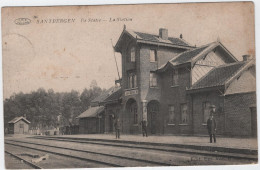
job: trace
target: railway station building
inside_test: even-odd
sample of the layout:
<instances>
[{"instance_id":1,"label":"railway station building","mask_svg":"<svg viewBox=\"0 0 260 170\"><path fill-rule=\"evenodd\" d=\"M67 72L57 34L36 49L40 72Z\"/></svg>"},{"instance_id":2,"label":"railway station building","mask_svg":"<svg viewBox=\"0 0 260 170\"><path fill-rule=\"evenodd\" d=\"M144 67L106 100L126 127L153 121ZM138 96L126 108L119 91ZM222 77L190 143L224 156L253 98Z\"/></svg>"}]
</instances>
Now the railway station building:
<instances>
[{"instance_id":1,"label":"railway station building","mask_svg":"<svg viewBox=\"0 0 260 170\"><path fill-rule=\"evenodd\" d=\"M256 78L255 61L252 55L243 55L243 61L238 61L236 57L219 41L214 42L198 47L193 46L183 39L182 34L178 38L168 36L168 29L160 29L158 35L134 31L124 28L114 48L116 52L120 53L122 57L122 77L120 80L120 88L107 95L105 100L95 101L100 106L104 106L103 120L104 128L104 133L113 132L113 119L119 116L121 123L121 129L122 133L131 134L137 134L141 133L141 120L147 120L148 124L148 133L153 134L183 134L196 135L207 134L206 122L210 113L210 105L216 105L216 111L215 116L217 123L217 134L221 135L236 136L256 136Z\"/></svg>"}]
</instances>

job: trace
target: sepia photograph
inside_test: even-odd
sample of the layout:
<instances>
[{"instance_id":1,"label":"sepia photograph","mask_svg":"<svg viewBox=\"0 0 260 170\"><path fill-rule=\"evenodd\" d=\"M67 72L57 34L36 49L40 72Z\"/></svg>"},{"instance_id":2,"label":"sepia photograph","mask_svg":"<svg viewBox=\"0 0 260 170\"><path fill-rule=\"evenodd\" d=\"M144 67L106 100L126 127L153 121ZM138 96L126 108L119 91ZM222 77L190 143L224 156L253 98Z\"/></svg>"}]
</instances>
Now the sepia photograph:
<instances>
[{"instance_id":1,"label":"sepia photograph","mask_svg":"<svg viewBox=\"0 0 260 170\"><path fill-rule=\"evenodd\" d=\"M42 6L3 6L1 10L3 101L4 161L6 169L50 169L137 167L207 166L212 165L257 165L258 161L256 75L255 18L255 2L214 2L198 3L137 4Z\"/></svg>"}]
</instances>

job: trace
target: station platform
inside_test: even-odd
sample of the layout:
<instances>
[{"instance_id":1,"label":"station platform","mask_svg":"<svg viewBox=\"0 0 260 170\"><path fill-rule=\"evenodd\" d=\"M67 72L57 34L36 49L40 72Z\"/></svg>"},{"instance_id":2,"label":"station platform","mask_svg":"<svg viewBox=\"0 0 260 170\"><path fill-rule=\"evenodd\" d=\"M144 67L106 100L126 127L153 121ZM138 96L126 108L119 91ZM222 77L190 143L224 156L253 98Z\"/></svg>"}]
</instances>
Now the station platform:
<instances>
[{"instance_id":1,"label":"station platform","mask_svg":"<svg viewBox=\"0 0 260 170\"><path fill-rule=\"evenodd\" d=\"M253 138L223 137L217 136L217 143L209 143L209 137L205 136L177 136L173 135L163 136L159 136L151 135L153 136L144 137L141 135L126 135L124 134L120 135L120 139L116 139L114 134L86 134L84 135L60 135L50 136L48 137L63 138L69 138L75 140L89 140L109 142L124 143L135 144L147 144L157 146L171 146L183 148L187 148L201 150L215 151L226 152L240 153L251 154L257 155L258 151L258 145L257 138Z\"/></svg>"}]
</instances>

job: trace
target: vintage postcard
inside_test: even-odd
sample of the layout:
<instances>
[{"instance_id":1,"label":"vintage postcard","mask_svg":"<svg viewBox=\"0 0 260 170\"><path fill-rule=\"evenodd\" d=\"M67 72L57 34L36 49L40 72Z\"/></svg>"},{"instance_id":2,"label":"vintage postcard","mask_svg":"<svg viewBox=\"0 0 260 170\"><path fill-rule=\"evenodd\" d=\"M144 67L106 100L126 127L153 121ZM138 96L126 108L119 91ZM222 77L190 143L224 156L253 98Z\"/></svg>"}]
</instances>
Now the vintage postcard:
<instances>
[{"instance_id":1,"label":"vintage postcard","mask_svg":"<svg viewBox=\"0 0 260 170\"><path fill-rule=\"evenodd\" d=\"M216 3L145 4L118 5L74 6L16 7L3 7L1 15L2 23L2 39L4 128L5 168L10 169L34 169L130 167L155 167L217 165L233 165L258 164L257 120L256 103L256 72L254 2L222 2Z\"/></svg>"}]
</instances>

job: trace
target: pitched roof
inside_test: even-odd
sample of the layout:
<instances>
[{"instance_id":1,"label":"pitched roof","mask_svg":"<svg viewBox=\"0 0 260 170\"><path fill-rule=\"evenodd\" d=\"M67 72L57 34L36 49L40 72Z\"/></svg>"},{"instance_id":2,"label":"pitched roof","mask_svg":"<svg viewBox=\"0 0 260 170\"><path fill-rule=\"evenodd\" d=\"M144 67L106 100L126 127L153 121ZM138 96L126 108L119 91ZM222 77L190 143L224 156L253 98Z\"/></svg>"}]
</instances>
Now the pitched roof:
<instances>
[{"instance_id":1,"label":"pitched roof","mask_svg":"<svg viewBox=\"0 0 260 170\"><path fill-rule=\"evenodd\" d=\"M228 64L217 67L213 69L207 74L194 84L190 89L190 90L203 88L210 87L220 86L223 85L232 77L239 71L248 63L246 62L237 62L229 64Z\"/></svg>"},{"instance_id":2,"label":"pitched roof","mask_svg":"<svg viewBox=\"0 0 260 170\"><path fill-rule=\"evenodd\" d=\"M16 117L7 123L15 123L21 120L22 119L29 124L30 124L30 120L29 122L25 117L20 116L22 117Z\"/></svg>"},{"instance_id":3,"label":"pitched roof","mask_svg":"<svg viewBox=\"0 0 260 170\"><path fill-rule=\"evenodd\" d=\"M163 39L158 35L148 33L140 32L129 29L124 29L115 46L115 50L118 51L119 51L120 47L120 42L121 44L123 35L127 34L131 36L132 38L136 39L137 42L153 44L167 46L171 47L173 46L175 47L187 49L194 48L194 46L191 46L188 42L181 38L173 37L168 37L167 41Z\"/></svg>"},{"instance_id":4,"label":"pitched roof","mask_svg":"<svg viewBox=\"0 0 260 170\"><path fill-rule=\"evenodd\" d=\"M99 103L103 102L108 98L115 92L116 92L120 89L122 88L118 86L114 86L105 91L100 95L90 102L95 103Z\"/></svg>"},{"instance_id":5,"label":"pitched roof","mask_svg":"<svg viewBox=\"0 0 260 170\"><path fill-rule=\"evenodd\" d=\"M185 63L191 61L191 59L192 59L200 53L205 49L208 47L209 47L209 45L205 45L207 46L204 46L194 49L189 50L182 53L176 57L169 61L174 65L176 65Z\"/></svg>"},{"instance_id":6,"label":"pitched roof","mask_svg":"<svg viewBox=\"0 0 260 170\"><path fill-rule=\"evenodd\" d=\"M80 114L77 118L82 118L91 117L95 117L104 110L104 106L99 106L95 107L91 107L84 112Z\"/></svg>"},{"instance_id":7,"label":"pitched roof","mask_svg":"<svg viewBox=\"0 0 260 170\"><path fill-rule=\"evenodd\" d=\"M103 101L105 102L116 101L120 99L122 97L122 93L123 91L121 87L120 89L118 89L115 91L108 97Z\"/></svg>"},{"instance_id":8,"label":"pitched roof","mask_svg":"<svg viewBox=\"0 0 260 170\"><path fill-rule=\"evenodd\" d=\"M209 53L210 52L217 47L218 47L222 48L225 52L229 54L230 58L228 59L233 62L237 62L238 60L224 47L222 43L217 41L218 42L213 42L206 45L201 46L196 48L190 49L181 53L174 57L159 68L158 71L163 71L167 69L169 65L171 66L175 66L187 63L193 63L193 64L202 57Z\"/></svg>"},{"instance_id":9,"label":"pitched roof","mask_svg":"<svg viewBox=\"0 0 260 170\"><path fill-rule=\"evenodd\" d=\"M157 35L146 33L134 31L131 31L133 36L143 40L156 42L167 43L176 45L185 46L190 46L190 44L189 44L184 40L179 38L173 37L168 37L168 40L165 40L159 37L159 35Z\"/></svg>"}]
</instances>

